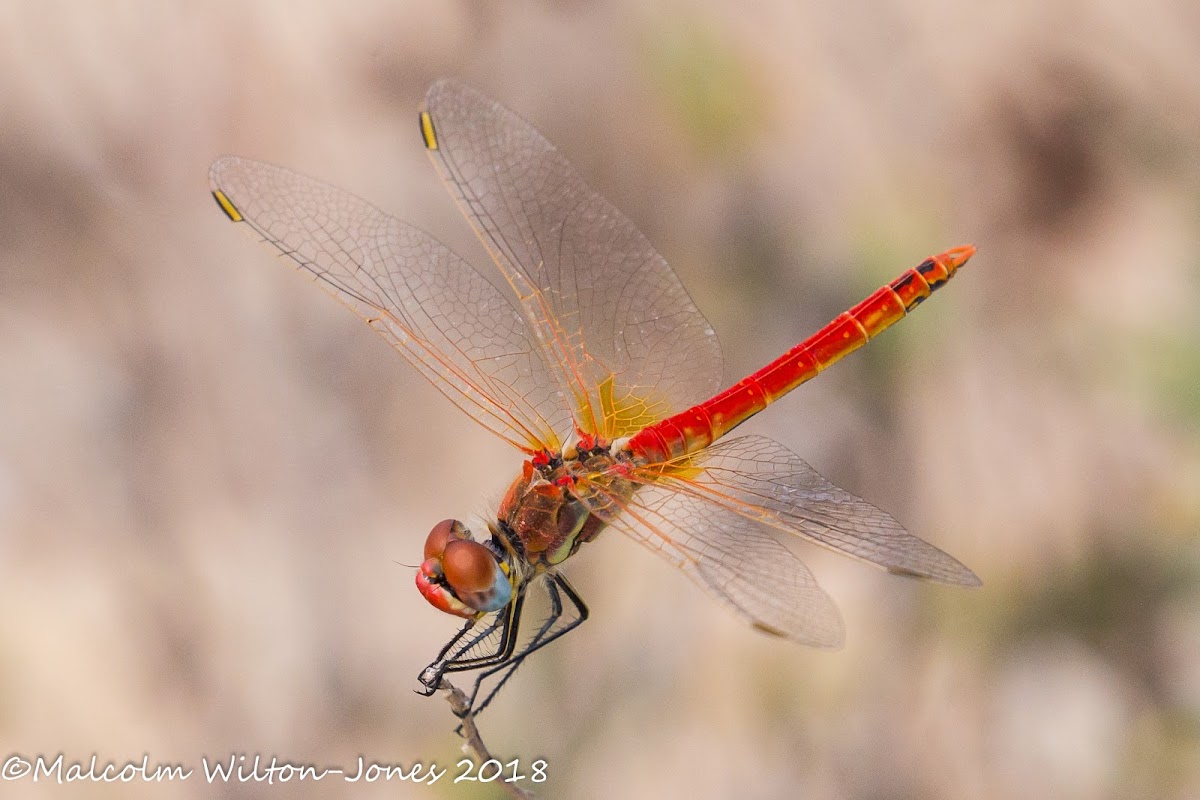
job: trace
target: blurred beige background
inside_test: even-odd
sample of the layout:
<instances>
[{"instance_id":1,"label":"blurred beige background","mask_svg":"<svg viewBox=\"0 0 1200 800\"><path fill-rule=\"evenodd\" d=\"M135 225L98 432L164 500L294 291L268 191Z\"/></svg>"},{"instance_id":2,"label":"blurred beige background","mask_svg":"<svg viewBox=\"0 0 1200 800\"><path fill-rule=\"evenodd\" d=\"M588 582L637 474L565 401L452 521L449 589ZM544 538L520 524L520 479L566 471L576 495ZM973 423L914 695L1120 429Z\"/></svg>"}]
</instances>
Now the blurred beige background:
<instances>
[{"instance_id":1,"label":"blurred beige background","mask_svg":"<svg viewBox=\"0 0 1200 800\"><path fill-rule=\"evenodd\" d=\"M325 178L392 210L487 266L423 154L414 115L426 84L446 74L470 81L531 119L657 244L720 333L730 381L755 368L926 255L970 240L981 250L962 275L910 320L747 425L784 441L828 476L974 567L986 585L972 592L916 584L798 545L845 615L849 643L840 653L811 652L755 634L644 550L612 533L582 551L566 571L594 610L590 623L525 666L481 727L498 755L550 761L542 797L1085 798L1200 797L1200 7L1190 0L876 4L624 2L3 3L0 22L0 751L190 764L245 752L328 766L370 760L451 764L460 756L447 703L414 695L415 676L456 626L417 596L411 573L427 529L442 517L489 513L519 464L514 455L458 413L362 325L227 224L207 194L207 164L226 151L268 160ZM206 786L198 776L176 785L3 785L4 796L329 796L327 784ZM331 788L362 797L492 797L444 780L430 789L401 784Z\"/></svg>"}]
</instances>

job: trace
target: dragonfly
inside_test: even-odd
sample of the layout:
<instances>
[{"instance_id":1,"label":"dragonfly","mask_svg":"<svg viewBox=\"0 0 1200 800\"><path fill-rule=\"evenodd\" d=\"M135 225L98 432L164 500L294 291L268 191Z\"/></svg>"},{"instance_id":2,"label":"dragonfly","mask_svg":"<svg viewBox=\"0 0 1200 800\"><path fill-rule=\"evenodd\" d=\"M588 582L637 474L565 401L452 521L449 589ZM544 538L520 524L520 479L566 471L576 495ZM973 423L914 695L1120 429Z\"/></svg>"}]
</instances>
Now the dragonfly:
<instances>
[{"instance_id":1,"label":"dragonfly","mask_svg":"<svg viewBox=\"0 0 1200 800\"><path fill-rule=\"evenodd\" d=\"M422 694L433 695L452 672L477 671L468 713L481 713L525 659L586 621L589 607L562 573L563 563L611 527L656 553L759 631L806 645L833 649L843 642L843 624L835 604L801 560L779 540L794 535L900 575L960 586L979 586L978 577L955 558L908 532L893 517L831 483L786 447L761 435L726 436L740 424L894 324L949 280L976 250L967 244L925 259L756 372L724 387L717 336L668 264L627 217L591 187L561 153L523 118L464 83L443 79L429 88L418 118L421 137L432 162L497 269L485 275L430 235L335 186L262 162L235 156L219 158L210 169L211 191L222 211L365 321L461 411L514 448L523 461L482 538L454 518L437 523L427 536L415 584L429 604L466 621L419 677Z\"/></svg>"}]
</instances>

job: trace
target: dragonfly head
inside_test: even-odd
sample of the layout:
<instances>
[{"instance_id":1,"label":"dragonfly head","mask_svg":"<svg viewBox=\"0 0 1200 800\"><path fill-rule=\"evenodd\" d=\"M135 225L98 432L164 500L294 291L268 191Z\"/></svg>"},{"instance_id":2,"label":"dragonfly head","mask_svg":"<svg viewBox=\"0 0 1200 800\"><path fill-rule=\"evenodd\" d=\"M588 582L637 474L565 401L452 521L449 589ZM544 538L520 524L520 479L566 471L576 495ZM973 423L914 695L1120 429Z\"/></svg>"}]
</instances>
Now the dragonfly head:
<instances>
[{"instance_id":1,"label":"dragonfly head","mask_svg":"<svg viewBox=\"0 0 1200 800\"><path fill-rule=\"evenodd\" d=\"M502 567L499 556L488 547L474 540L469 530L460 521L449 519L439 523L432 529L425 542L423 562L416 575L417 587L426 600L439 610L466 618L503 608L512 599L512 586L507 571Z\"/></svg>"}]
</instances>

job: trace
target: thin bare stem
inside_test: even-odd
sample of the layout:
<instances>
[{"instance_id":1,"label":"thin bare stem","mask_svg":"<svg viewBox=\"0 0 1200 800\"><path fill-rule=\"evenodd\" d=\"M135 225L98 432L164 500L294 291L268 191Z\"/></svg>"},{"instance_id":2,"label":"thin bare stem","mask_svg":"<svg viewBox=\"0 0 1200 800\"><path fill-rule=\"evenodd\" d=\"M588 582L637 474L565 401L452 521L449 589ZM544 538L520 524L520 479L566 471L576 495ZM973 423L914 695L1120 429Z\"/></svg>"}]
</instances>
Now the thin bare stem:
<instances>
[{"instance_id":1,"label":"thin bare stem","mask_svg":"<svg viewBox=\"0 0 1200 800\"><path fill-rule=\"evenodd\" d=\"M464 692L443 678L440 687L446 691L446 696L455 714L461 721L460 732L464 739L463 750L474 756L478 765L494 759L484 743L475 724L473 716L470 712L469 700ZM532 800L534 796L513 782L497 781L498 785L512 797L518 800Z\"/></svg>"}]
</instances>

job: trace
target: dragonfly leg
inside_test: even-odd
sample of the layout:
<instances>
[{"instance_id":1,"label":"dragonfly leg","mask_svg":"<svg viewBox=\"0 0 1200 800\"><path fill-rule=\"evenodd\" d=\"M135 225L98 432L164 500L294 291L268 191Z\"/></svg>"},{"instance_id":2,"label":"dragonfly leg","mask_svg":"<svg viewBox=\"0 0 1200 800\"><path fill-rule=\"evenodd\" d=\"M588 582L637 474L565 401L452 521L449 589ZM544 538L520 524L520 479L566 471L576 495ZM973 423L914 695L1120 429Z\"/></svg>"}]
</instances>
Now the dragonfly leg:
<instances>
[{"instance_id":1,"label":"dragonfly leg","mask_svg":"<svg viewBox=\"0 0 1200 800\"><path fill-rule=\"evenodd\" d=\"M431 696L440 686L441 678L445 671L446 654L471 631L475 628L478 620L470 619L463 626L440 651L435 659L419 674L419 680L424 688L416 691L425 696Z\"/></svg>"},{"instance_id":2,"label":"dragonfly leg","mask_svg":"<svg viewBox=\"0 0 1200 800\"><path fill-rule=\"evenodd\" d=\"M432 695L440 686L444 673L485 668L508 660L514 650L524 601L523 591L516 599L485 624L479 625L479 619L470 619L439 653L437 658L420 673L419 680L423 688L417 691L426 696ZM471 653L497 631L500 631L500 640L495 647L482 655L472 656Z\"/></svg>"},{"instance_id":3,"label":"dragonfly leg","mask_svg":"<svg viewBox=\"0 0 1200 800\"><path fill-rule=\"evenodd\" d=\"M446 654L474 628L479 620L470 619L463 626L440 651L432 663L422 670L419 677L425 691L417 690L423 695L430 696L439 688L441 677L445 670L444 665Z\"/></svg>"},{"instance_id":4,"label":"dragonfly leg","mask_svg":"<svg viewBox=\"0 0 1200 800\"><path fill-rule=\"evenodd\" d=\"M475 716L482 712L498 694L501 689L528 656L574 629L587 619L589 610L577 592L561 574L553 573L550 578L547 587L552 606L551 612L527 645L516 655L485 670L477 679L469 701L470 715ZM490 690L481 702L476 702L483 682L490 677L503 673L496 685ZM563 595L572 605L573 618L561 628L554 630L564 612Z\"/></svg>"}]
</instances>

